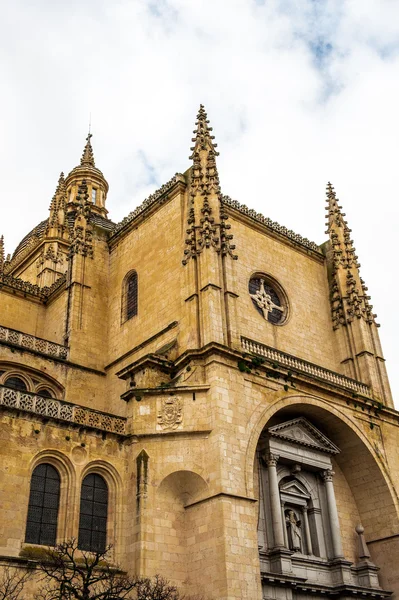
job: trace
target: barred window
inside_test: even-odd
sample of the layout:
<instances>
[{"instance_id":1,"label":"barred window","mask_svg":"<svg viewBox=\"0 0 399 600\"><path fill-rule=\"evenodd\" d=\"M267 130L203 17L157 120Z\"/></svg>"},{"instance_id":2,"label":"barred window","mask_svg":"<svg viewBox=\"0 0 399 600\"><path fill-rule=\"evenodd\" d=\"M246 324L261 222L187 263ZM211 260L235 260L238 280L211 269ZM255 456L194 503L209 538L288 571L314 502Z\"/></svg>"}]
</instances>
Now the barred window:
<instances>
[{"instance_id":1,"label":"barred window","mask_svg":"<svg viewBox=\"0 0 399 600\"><path fill-rule=\"evenodd\" d=\"M125 279L124 283L122 301L122 322L126 321L137 315L138 311L138 279L136 271L132 271Z\"/></svg>"},{"instance_id":2,"label":"barred window","mask_svg":"<svg viewBox=\"0 0 399 600\"><path fill-rule=\"evenodd\" d=\"M27 387L25 383L21 378L17 377L8 377L5 382L5 386L10 387L16 389L20 391L27 391Z\"/></svg>"},{"instance_id":3,"label":"barred window","mask_svg":"<svg viewBox=\"0 0 399 600\"><path fill-rule=\"evenodd\" d=\"M32 473L26 531L25 542L35 544L52 546L56 545L57 525L60 490L60 477L57 471L52 465L43 463L36 467Z\"/></svg>"},{"instance_id":4,"label":"barred window","mask_svg":"<svg viewBox=\"0 0 399 600\"><path fill-rule=\"evenodd\" d=\"M83 481L81 490L80 513L79 530L78 547L83 550L103 552L106 547L107 516L108 510L108 487L103 477L94 473L86 476Z\"/></svg>"}]
</instances>

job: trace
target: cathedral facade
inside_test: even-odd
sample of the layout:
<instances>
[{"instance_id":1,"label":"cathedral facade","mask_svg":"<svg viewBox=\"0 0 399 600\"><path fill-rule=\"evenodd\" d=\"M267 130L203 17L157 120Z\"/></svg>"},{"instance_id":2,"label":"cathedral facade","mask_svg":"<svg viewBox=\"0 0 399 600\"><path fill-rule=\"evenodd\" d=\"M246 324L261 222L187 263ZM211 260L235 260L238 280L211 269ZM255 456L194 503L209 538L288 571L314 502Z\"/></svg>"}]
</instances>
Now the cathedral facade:
<instances>
[{"instance_id":1,"label":"cathedral facade","mask_svg":"<svg viewBox=\"0 0 399 600\"><path fill-rule=\"evenodd\" d=\"M3 241L0 248L0 474L0 566L23 568L33 564L40 549L74 537L82 550L97 550L111 544L112 561L133 574L162 574L186 592L217 600L299 599L330 597L399 598L399 414L394 410L376 323L348 226L331 183L327 187L327 240L321 247L222 194L218 175L216 147L205 111L201 105L196 122L189 170L172 178L117 225L107 217L108 183L96 165L89 134L80 164L58 182L48 216L23 239L12 256L4 257Z\"/></svg>"}]
</instances>

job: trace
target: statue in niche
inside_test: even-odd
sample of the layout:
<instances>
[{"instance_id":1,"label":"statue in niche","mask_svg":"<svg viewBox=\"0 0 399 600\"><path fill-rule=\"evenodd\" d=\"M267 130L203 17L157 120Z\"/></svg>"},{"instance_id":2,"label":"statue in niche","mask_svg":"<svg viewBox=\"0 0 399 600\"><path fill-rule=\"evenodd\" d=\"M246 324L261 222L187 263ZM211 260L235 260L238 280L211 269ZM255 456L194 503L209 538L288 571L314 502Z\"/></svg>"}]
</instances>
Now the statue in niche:
<instances>
[{"instance_id":1,"label":"statue in niche","mask_svg":"<svg viewBox=\"0 0 399 600\"><path fill-rule=\"evenodd\" d=\"M301 551L301 541L302 537L301 526L301 522L296 516L295 511L291 509L286 512L286 517L285 517L288 534L289 548L294 551L299 552Z\"/></svg>"}]
</instances>

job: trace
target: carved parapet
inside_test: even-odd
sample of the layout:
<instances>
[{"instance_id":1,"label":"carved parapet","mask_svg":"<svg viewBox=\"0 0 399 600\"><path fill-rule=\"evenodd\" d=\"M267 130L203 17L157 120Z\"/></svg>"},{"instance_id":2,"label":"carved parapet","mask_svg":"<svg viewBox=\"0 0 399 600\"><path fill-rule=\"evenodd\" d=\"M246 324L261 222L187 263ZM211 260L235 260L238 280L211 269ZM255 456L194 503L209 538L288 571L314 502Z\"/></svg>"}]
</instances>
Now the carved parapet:
<instances>
[{"instance_id":1,"label":"carved parapet","mask_svg":"<svg viewBox=\"0 0 399 600\"><path fill-rule=\"evenodd\" d=\"M0 406L7 408L26 412L40 416L70 423L98 430L124 435L126 430L126 418L116 416L69 403L52 398L42 397L39 395L21 391L4 386L0 386Z\"/></svg>"},{"instance_id":2,"label":"carved parapet","mask_svg":"<svg viewBox=\"0 0 399 600\"><path fill-rule=\"evenodd\" d=\"M299 373L303 373L317 378L333 385L338 386L367 397L372 397L371 390L367 385L330 370L298 358L265 345L247 338L241 336L241 341L242 349L246 352L264 357L269 360L294 370Z\"/></svg>"},{"instance_id":3,"label":"carved parapet","mask_svg":"<svg viewBox=\"0 0 399 600\"><path fill-rule=\"evenodd\" d=\"M258 222L277 233L286 237L295 243L299 244L320 254L320 249L317 244L288 229L284 226L282 226L252 209L251 209L235 200L232 199L228 196L225 195L221 197L223 205L230 207Z\"/></svg>"},{"instance_id":4,"label":"carved parapet","mask_svg":"<svg viewBox=\"0 0 399 600\"><path fill-rule=\"evenodd\" d=\"M33 350L49 356L64 359L68 358L68 347L25 333L2 326L0 326L0 343L5 342L31 350Z\"/></svg>"},{"instance_id":5,"label":"carved parapet","mask_svg":"<svg viewBox=\"0 0 399 600\"><path fill-rule=\"evenodd\" d=\"M119 223L114 226L112 234L115 235L126 226L148 210L152 206L162 199L163 196L167 197L167 193L177 182L182 180L184 177L176 173L171 179L143 201L143 203L136 208Z\"/></svg>"},{"instance_id":6,"label":"carved parapet","mask_svg":"<svg viewBox=\"0 0 399 600\"><path fill-rule=\"evenodd\" d=\"M62 275L49 287L48 286L42 287L12 276L13 275L0 274L0 288L4 286L31 296L35 297L44 302L46 302L52 295L54 293L66 283L66 274Z\"/></svg>"}]
</instances>

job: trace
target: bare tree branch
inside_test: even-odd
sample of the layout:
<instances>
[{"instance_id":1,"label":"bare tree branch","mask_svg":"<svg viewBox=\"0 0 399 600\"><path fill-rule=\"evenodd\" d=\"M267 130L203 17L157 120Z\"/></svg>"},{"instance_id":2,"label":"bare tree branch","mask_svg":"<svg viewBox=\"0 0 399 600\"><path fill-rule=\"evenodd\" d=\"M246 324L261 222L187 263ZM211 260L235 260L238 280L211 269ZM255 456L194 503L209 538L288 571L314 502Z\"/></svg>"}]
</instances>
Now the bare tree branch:
<instances>
[{"instance_id":1,"label":"bare tree branch","mask_svg":"<svg viewBox=\"0 0 399 600\"><path fill-rule=\"evenodd\" d=\"M0 574L0 600L23 600L22 594L26 581L30 578L32 573L26 569L5 567Z\"/></svg>"}]
</instances>

